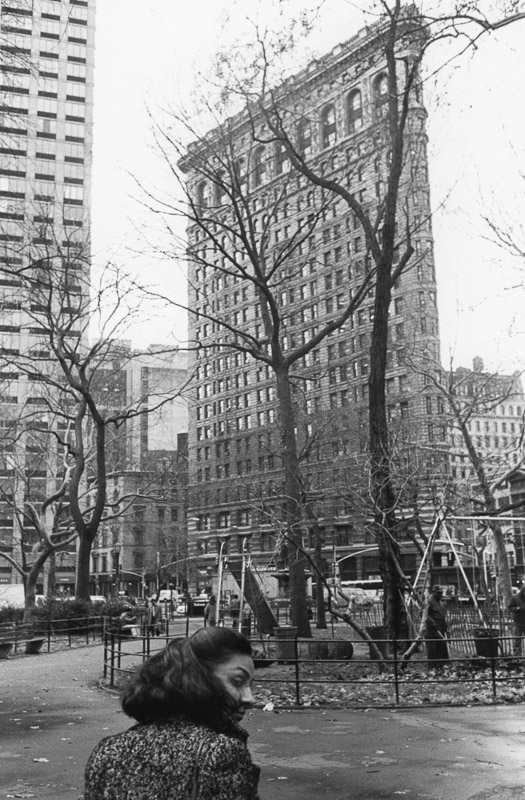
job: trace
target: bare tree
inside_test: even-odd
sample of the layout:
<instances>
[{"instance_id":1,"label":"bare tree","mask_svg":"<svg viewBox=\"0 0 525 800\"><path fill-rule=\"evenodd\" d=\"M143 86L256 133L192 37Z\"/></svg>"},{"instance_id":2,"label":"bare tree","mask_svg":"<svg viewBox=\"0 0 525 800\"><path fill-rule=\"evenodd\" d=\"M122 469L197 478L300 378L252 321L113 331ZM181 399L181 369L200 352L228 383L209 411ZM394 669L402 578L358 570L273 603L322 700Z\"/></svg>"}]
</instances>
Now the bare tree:
<instances>
[{"instance_id":1,"label":"bare tree","mask_svg":"<svg viewBox=\"0 0 525 800\"><path fill-rule=\"evenodd\" d=\"M51 484L40 488L39 507L25 486L18 494L10 487L4 489L4 499L10 498L16 516L30 521L36 532L38 545L29 582L36 580L36 573L50 555L74 536L78 537L76 591L78 598L89 599L90 552L101 523L127 512L133 502L134 496L107 499L107 472L123 466L114 460L119 454L119 437L136 418L156 413L184 391L184 381L174 378L171 386L138 388L132 396L112 391L119 385L114 363L117 358L121 369L149 353L132 349L120 340L136 314L140 301L121 272L108 266L95 288L90 281L86 264L77 248L75 255L50 246L47 254L23 268L5 266L2 273L16 277L19 303L23 308L30 344L10 352L6 347L0 356L3 373L16 375L18 386L18 416L12 420L14 428L13 439L13 455L15 479L27 469L27 455L22 445L29 436L41 439L40 459L51 441L57 462L53 466ZM27 572L22 565L19 570L23 576Z\"/></svg>"},{"instance_id":2,"label":"bare tree","mask_svg":"<svg viewBox=\"0 0 525 800\"><path fill-rule=\"evenodd\" d=\"M249 153L240 160L235 145L234 121L230 121L216 129L211 137L197 138L195 130L190 129L197 141L189 151L166 130L159 130L159 145L184 195L179 203L170 198L163 203L152 197L153 207L168 219L183 217L192 229L192 243L187 251L190 268L190 313L194 316L197 338L189 344L196 354L197 365L201 352L237 353L269 369L274 377L280 442L278 457L283 470L282 496L284 517L281 521L283 554L290 571L292 618L302 635L309 635L302 542L307 519L305 504L307 489L301 469L297 427L296 398L308 384L312 354L325 338L343 326L363 301L373 280L373 270L365 271L356 290L346 294L343 304L329 321L321 322L309 308L316 291L313 276L301 311L291 297L290 284L302 269L307 276L310 264L315 265L318 256L311 242L316 227L332 205L321 189L308 201L311 207L298 227L280 243L273 242L274 216L286 217L286 186L292 179L291 174L274 197L267 196L264 208L254 203L246 172ZM237 283L253 302L253 314L246 320L235 308L223 307L215 299L216 290L229 281ZM293 314L305 314L305 329L300 341L293 329ZM174 165L180 157L182 169L190 175L188 186ZM213 197L202 196L204 183L213 193ZM207 272L210 277L202 289L202 274Z\"/></svg>"},{"instance_id":3,"label":"bare tree","mask_svg":"<svg viewBox=\"0 0 525 800\"><path fill-rule=\"evenodd\" d=\"M269 130L259 135L259 141L276 143L283 149L294 168L326 195L341 198L358 219L365 237L374 275L374 317L370 351L369 401L369 435L371 487L385 594L386 621L392 634L397 637L403 616L402 597L396 565L399 555L396 533L396 491L391 469L385 383L389 337L389 316L393 287L414 260L413 236L417 228L409 198L411 186L417 185L418 159L409 159L409 150L417 140L413 127L419 112L422 61L430 46L445 40L457 40L460 44L456 55L475 46L483 35L525 18L521 3L511 1L497 11L497 18L491 18L489 4L486 9L469 2L453 3L445 10L426 11L426 4L403 5L400 1L390 3L383 0L379 5L381 13L376 29L378 46L372 58L377 66L384 69L384 83L378 85L379 95L376 99L376 114L381 123L377 133L389 159L381 202L372 209L341 179L336 170L329 173L305 152L295 132L301 112L290 108L288 85L274 87L274 53L264 40L259 40L259 55L253 59L249 70L242 72L235 68L225 69L231 92L247 100L247 112L253 120L253 131L257 133L257 122L262 116ZM284 47L280 36L276 47Z\"/></svg>"},{"instance_id":4,"label":"bare tree","mask_svg":"<svg viewBox=\"0 0 525 800\"><path fill-rule=\"evenodd\" d=\"M447 379L437 382L433 373L429 376L443 396L451 417L452 449L465 454L471 467L465 474L454 476L455 506L474 517L482 517L484 530L491 530L495 547L499 593L507 607L510 601L512 584L504 529L499 517L506 509L501 503L502 492L510 479L521 471L525 462L525 452L523 438L523 416L516 421L517 430L501 437L502 445L496 449L482 427L483 422L493 417L496 409L502 405L521 403L523 396L519 374L504 376L485 372L481 368L475 372L465 369L449 370ZM481 530L477 537L475 551L481 555L486 546L486 538Z\"/></svg>"},{"instance_id":5,"label":"bare tree","mask_svg":"<svg viewBox=\"0 0 525 800\"><path fill-rule=\"evenodd\" d=\"M414 261L413 237L423 223L417 219L410 198L425 166L421 64L429 46L447 39L459 42L455 55L475 45L481 36L525 17L520 3L509 2L494 21L473 3L456 3L434 13L398 2L380 2L378 22L366 32L374 42L361 69L382 70L375 99L375 136L368 145L370 152L380 152L385 159L376 203L367 202L350 184L352 171L333 160L313 157L308 138L311 111L292 77L285 76L279 60L293 53L293 37L256 35L254 46L219 55L216 96L200 108L213 131L203 136L187 116L177 113L165 127L157 127L159 147L188 205L149 195L155 211L163 216L169 229L171 219L185 219L189 226L190 310L204 334L194 343L197 350L237 351L268 365L273 372L279 409L287 542L291 544L290 572L293 619L302 634L308 631L304 598L304 560L300 554L305 524L305 488L298 460L292 385L293 370L333 331L341 327L373 287L373 326L370 351L369 398L369 434L371 491L385 592L386 619L392 634L398 636L403 614L399 577L395 483L392 478L385 384L389 338L389 316L393 287ZM302 249L308 257L308 239L321 215L339 200L353 213L366 242L365 271L359 287L334 319L315 328L298 347L285 340L290 313L281 303L287 288L286 267ZM270 243L274 218L287 215L286 187L300 175L314 202L310 215L283 244ZM240 326L231 310L218 309L214 296L219 285L231 279L248 285L259 316ZM253 190L268 167L260 147L276 148L280 172L283 178L274 192L265 194L263 207L253 208L262 192ZM203 291L199 270L214 276ZM185 187L176 166L177 157L189 183ZM229 117L232 109L241 113Z\"/></svg>"}]
</instances>

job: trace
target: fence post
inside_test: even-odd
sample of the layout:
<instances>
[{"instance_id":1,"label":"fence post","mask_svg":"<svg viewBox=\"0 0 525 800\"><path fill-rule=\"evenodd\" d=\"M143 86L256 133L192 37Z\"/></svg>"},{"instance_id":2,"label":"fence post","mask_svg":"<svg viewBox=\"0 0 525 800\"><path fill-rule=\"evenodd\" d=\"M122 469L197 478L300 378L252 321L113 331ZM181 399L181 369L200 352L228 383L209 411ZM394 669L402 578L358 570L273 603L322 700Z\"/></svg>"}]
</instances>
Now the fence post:
<instances>
[{"instance_id":1,"label":"fence post","mask_svg":"<svg viewBox=\"0 0 525 800\"><path fill-rule=\"evenodd\" d=\"M302 704L300 692L300 685L299 662L299 657L298 638L296 633L294 640L294 647L295 669L295 674L296 696L296 704L300 705Z\"/></svg>"},{"instance_id":2,"label":"fence post","mask_svg":"<svg viewBox=\"0 0 525 800\"><path fill-rule=\"evenodd\" d=\"M111 631L110 636L110 686L114 686L115 655L115 642L116 638L115 634Z\"/></svg>"},{"instance_id":3,"label":"fence post","mask_svg":"<svg viewBox=\"0 0 525 800\"><path fill-rule=\"evenodd\" d=\"M51 617L49 617L47 621L47 645L48 653L50 652L51 646L52 623Z\"/></svg>"},{"instance_id":4,"label":"fence post","mask_svg":"<svg viewBox=\"0 0 525 800\"><path fill-rule=\"evenodd\" d=\"M399 682L398 659L398 640L396 636L393 641L393 649L394 671L395 699L396 705L399 705Z\"/></svg>"},{"instance_id":5,"label":"fence post","mask_svg":"<svg viewBox=\"0 0 525 800\"><path fill-rule=\"evenodd\" d=\"M490 659L491 667L492 692L494 700L497 694L496 673L496 657L494 653L494 648L491 648L491 655ZM497 648L496 653L497 655Z\"/></svg>"}]
</instances>

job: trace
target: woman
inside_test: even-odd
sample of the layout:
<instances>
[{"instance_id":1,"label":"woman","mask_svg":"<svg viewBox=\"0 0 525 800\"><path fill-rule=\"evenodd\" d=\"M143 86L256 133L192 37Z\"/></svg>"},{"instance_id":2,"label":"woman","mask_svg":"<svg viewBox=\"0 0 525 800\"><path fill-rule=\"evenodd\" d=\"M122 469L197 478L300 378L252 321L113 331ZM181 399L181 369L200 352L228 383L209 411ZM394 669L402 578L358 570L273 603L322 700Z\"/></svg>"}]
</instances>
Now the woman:
<instances>
[{"instance_id":1,"label":"woman","mask_svg":"<svg viewBox=\"0 0 525 800\"><path fill-rule=\"evenodd\" d=\"M214 627L201 629L188 639L173 640L168 646L144 663L122 693L122 706L125 713L137 720L138 724L126 731L102 740L92 754L87 764L84 800L205 800L258 800L259 768L253 765L247 746L248 733L238 724L254 700L251 690L254 672L250 643L239 633L231 629Z\"/></svg>"}]
</instances>

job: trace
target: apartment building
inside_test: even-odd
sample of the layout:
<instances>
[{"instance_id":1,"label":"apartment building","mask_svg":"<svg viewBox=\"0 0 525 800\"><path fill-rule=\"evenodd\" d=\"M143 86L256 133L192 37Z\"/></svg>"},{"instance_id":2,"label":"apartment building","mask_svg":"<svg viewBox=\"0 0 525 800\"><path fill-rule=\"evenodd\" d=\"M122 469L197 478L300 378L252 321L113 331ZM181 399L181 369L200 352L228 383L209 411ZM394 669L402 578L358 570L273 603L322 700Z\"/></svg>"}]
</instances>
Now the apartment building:
<instances>
[{"instance_id":1,"label":"apartment building","mask_svg":"<svg viewBox=\"0 0 525 800\"><path fill-rule=\"evenodd\" d=\"M83 293L89 291L89 217L92 153L95 0L2 0L0 7L0 56L1 66L0 111L0 305L2 318L0 328L0 427L12 431L17 419L34 415L41 409L40 430L47 424L38 373L51 369L46 333L38 319L40 297L37 276L62 275L62 289L68 293L68 304L79 303ZM39 496L50 489L58 474L38 455L34 437L16 437L16 452L4 441L1 469L2 487L12 502L0 504L0 540L2 548L20 558L24 549L31 549L32 533L13 511L12 499L22 509L27 498L27 477ZM0 559L0 581L9 583L20 579L10 565ZM64 555L63 578L71 583L75 557ZM34 359L35 371L16 369L19 357Z\"/></svg>"},{"instance_id":2,"label":"apartment building","mask_svg":"<svg viewBox=\"0 0 525 800\"><path fill-rule=\"evenodd\" d=\"M451 418L450 433L450 473L458 515L479 514L484 507L483 493L473 459L460 425L460 420L464 423L466 434L474 450L475 456L481 463L488 484L496 486L495 495L504 520L502 526L506 535L510 566L523 574L524 567L523 534L523 521L510 522L511 516L524 517L523 508L513 508L506 514L505 509L521 501L523 490L523 471L519 469L524 455L523 431L525 407L525 397L520 374L493 373L485 369L482 357L475 357L471 368L459 367L449 375L449 384L453 389L455 403L459 410L459 417ZM456 537L465 544L465 552L475 559L476 539L487 531L486 520L464 519L455 523ZM488 535L484 563L489 574L495 571L495 552L492 537Z\"/></svg>"},{"instance_id":3,"label":"apartment building","mask_svg":"<svg viewBox=\"0 0 525 800\"><path fill-rule=\"evenodd\" d=\"M268 312L252 282L245 280L251 247L272 273L274 306L280 316L280 336L284 353L315 337L321 325L335 318L361 288L371 264L361 221L342 199L312 184L293 169L284 147L270 134L262 113L249 114L242 113L191 145L180 166L186 173L191 212L188 234L190 305L190 340L196 344L189 364L195 378L189 428L189 541L198 564L199 589L214 575L219 554L233 561L246 551L270 594L286 591L286 576L275 549L279 535L283 495L279 421L277 412L275 376L269 366L227 343L248 336L261 348L267 347L263 315ZM320 540L325 572L349 578L374 577L379 573L377 550L367 528L368 381L374 292L367 291L363 301L346 321L296 364L294 375L294 408L305 483L319 534L305 533L308 547ZM410 473L435 473L438 446L447 447L442 402L431 378L439 369L439 335L423 99L419 85L411 92L405 163L400 195L400 234L408 226L415 253L409 268L399 277L393 291L387 371L388 416L396 459L409 484ZM315 170L349 188L375 220L380 218L390 157L385 130L388 89L380 26L362 31L310 65L276 90L279 106L307 163ZM414 551L403 545L404 566L410 573L415 567ZM400 60L413 57L409 36L400 42ZM246 229L232 231L240 220Z\"/></svg>"}]
</instances>

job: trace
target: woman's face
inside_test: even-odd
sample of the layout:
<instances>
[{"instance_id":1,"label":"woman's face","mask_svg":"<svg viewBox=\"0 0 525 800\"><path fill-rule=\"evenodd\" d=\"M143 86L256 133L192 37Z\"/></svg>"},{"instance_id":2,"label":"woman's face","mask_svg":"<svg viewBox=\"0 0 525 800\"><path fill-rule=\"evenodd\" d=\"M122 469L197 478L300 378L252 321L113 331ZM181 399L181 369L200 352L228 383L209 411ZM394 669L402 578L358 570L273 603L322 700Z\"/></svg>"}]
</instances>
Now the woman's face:
<instances>
[{"instance_id":1,"label":"woman's face","mask_svg":"<svg viewBox=\"0 0 525 800\"><path fill-rule=\"evenodd\" d=\"M214 675L223 686L230 701L228 712L231 717L237 721L241 721L247 709L254 704L254 697L251 690L254 677L254 667L252 658L246 655L236 654L231 656L226 660L215 666L213 671Z\"/></svg>"}]
</instances>

